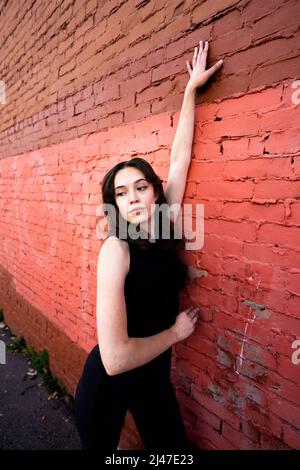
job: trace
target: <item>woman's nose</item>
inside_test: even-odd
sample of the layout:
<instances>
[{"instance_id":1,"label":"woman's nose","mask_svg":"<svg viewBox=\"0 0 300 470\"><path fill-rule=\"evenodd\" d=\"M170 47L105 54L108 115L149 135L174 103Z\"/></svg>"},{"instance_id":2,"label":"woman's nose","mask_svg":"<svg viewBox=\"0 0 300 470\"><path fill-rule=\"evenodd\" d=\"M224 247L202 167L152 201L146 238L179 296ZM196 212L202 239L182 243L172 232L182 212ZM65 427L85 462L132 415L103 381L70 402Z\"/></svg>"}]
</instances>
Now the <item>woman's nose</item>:
<instances>
[{"instance_id":1,"label":"woman's nose","mask_svg":"<svg viewBox=\"0 0 300 470\"><path fill-rule=\"evenodd\" d=\"M133 190L134 191L129 191L129 198L130 202L136 201L138 200L137 193L137 192Z\"/></svg>"}]
</instances>

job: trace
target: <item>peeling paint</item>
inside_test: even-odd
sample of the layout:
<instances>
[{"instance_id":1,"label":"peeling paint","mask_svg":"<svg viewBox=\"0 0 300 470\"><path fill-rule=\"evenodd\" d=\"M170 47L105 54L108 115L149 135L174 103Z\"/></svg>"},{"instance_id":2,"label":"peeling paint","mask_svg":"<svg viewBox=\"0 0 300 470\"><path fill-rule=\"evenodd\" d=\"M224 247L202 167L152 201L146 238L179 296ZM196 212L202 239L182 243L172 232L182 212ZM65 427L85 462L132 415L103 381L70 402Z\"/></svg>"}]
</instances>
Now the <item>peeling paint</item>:
<instances>
[{"instance_id":1,"label":"peeling paint","mask_svg":"<svg viewBox=\"0 0 300 470\"><path fill-rule=\"evenodd\" d=\"M256 318L261 319L265 319L270 317L271 316L271 312L268 312L270 311L266 309L265 305L256 303L256 302L249 300L245 300L242 302L246 305L247 305L255 310L255 314Z\"/></svg>"},{"instance_id":2,"label":"peeling paint","mask_svg":"<svg viewBox=\"0 0 300 470\"><path fill-rule=\"evenodd\" d=\"M245 328L244 333L244 337L241 345L241 349L239 354L236 358L240 361L236 364L235 371L239 376L243 363L244 359L244 350L245 342L248 341L248 336L250 337L251 333L252 326L256 317L255 313L254 315L255 316L251 319L247 319ZM248 334L248 330L249 324L251 325L250 328L249 334Z\"/></svg>"},{"instance_id":3,"label":"peeling paint","mask_svg":"<svg viewBox=\"0 0 300 470\"><path fill-rule=\"evenodd\" d=\"M235 373L239 375L243 364L244 358L244 353L245 343L248 343L249 339L251 336L252 327L255 319L265 319L271 317L271 312L269 312L263 304L259 304L251 300L247 299L242 302L249 307L249 318L247 318L240 352L237 357L238 362L235 365ZM260 279L256 286L257 292L260 284ZM256 353L249 347L250 354ZM249 324L250 325L249 332L248 330Z\"/></svg>"},{"instance_id":4,"label":"peeling paint","mask_svg":"<svg viewBox=\"0 0 300 470\"><path fill-rule=\"evenodd\" d=\"M217 344L223 348L223 349L230 350L229 345L229 343L227 339L223 336L219 336L217 340Z\"/></svg>"},{"instance_id":5,"label":"peeling paint","mask_svg":"<svg viewBox=\"0 0 300 470\"><path fill-rule=\"evenodd\" d=\"M196 278L206 277L208 276L208 272L206 270L202 270L194 268L193 266L189 266L188 269L188 273L189 277L193 279Z\"/></svg>"},{"instance_id":6,"label":"peeling paint","mask_svg":"<svg viewBox=\"0 0 300 470\"><path fill-rule=\"evenodd\" d=\"M224 404L225 402L225 401L222 394L220 389L219 386L211 383L207 385L207 388L215 401L220 402L218 403Z\"/></svg>"},{"instance_id":7,"label":"peeling paint","mask_svg":"<svg viewBox=\"0 0 300 470\"><path fill-rule=\"evenodd\" d=\"M262 395L260 391L255 387L250 384L245 383L244 390L245 395L256 403L260 405L264 404L263 403Z\"/></svg>"},{"instance_id":8,"label":"peeling paint","mask_svg":"<svg viewBox=\"0 0 300 470\"><path fill-rule=\"evenodd\" d=\"M225 352L220 349L218 349L217 362L227 367L230 367L232 363L231 359L230 358Z\"/></svg>"},{"instance_id":9,"label":"peeling paint","mask_svg":"<svg viewBox=\"0 0 300 470\"><path fill-rule=\"evenodd\" d=\"M228 391L228 395L230 402L234 404L235 406L239 408L243 408L245 403L245 398L236 392L233 388L229 388Z\"/></svg>"},{"instance_id":10,"label":"peeling paint","mask_svg":"<svg viewBox=\"0 0 300 470\"><path fill-rule=\"evenodd\" d=\"M246 343L244 348L246 355L247 353L247 358L254 362L256 362L260 360L260 357L257 346L253 345L255 344Z\"/></svg>"},{"instance_id":11,"label":"peeling paint","mask_svg":"<svg viewBox=\"0 0 300 470\"><path fill-rule=\"evenodd\" d=\"M242 374L252 379L254 379L260 382L264 382L266 381L268 376L267 372L268 372L266 368L258 364L248 364L244 366Z\"/></svg>"},{"instance_id":12,"label":"peeling paint","mask_svg":"<svg viewBox=\"0 0 300 470\"><path fill-rule=\"evenodd\" d=\"M255 309L262 310L266 309L265 308L265 305L256 303L256 302L249 300L245 300L244 303L245 304L250 306Z\"/></svg>"}]
</instances>

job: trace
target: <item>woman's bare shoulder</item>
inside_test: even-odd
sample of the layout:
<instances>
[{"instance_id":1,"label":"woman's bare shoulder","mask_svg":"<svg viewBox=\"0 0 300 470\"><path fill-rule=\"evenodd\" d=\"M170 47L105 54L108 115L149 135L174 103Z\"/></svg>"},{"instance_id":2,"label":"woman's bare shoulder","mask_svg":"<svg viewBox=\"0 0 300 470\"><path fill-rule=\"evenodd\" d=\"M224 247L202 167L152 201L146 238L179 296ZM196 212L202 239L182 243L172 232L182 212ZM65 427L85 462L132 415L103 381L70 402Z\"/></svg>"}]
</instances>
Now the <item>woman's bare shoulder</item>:
<instances>
[{"instance_id":1,"label":"woman's bare shoulder","mask_svg":"<svg viewBox=\"0 0 300 470\"><path fill-rule=\"evenodd\" d=\"M107 237L103 243L102 246L106 243L111 243L118 244L120 246L125 247L123 248L128 247L128 243L127 240L123 240L121 239L116 236L111 235Z\"/></svg>"},{"instance_id":2,"label":"woman's bare shoulder","mask_svg":"<svg viewBox=\"0 0 300 470\"><path fill-rule=\"evenodd\" d=\"M128 241L117 238L116 236L108 236L104 241L101 246L99 254L99 259L101 259L107 263L117 263L120 269L121 268L120 263L129 270L129 265L130 261Z\"/></svg>"}]
</instances>

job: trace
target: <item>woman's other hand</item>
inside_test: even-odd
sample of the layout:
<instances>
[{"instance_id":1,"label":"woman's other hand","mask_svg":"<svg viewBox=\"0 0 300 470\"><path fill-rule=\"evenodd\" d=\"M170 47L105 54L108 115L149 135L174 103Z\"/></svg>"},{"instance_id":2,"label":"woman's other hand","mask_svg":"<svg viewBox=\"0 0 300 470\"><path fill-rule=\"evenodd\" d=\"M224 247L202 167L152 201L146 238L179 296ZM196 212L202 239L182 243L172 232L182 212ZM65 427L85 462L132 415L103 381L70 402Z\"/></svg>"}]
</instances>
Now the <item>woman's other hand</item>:
<instances>
[{"instance_id":1,"label":"woman's other hand","mask_svg":"<svg viewBox=\"0 0 300 470\"><path fill-rule=\"evenodd\" d=\"M189 307L177 315L176 319L175 324L169 328L175 333L175 338L177 338L176 342L182 341L193 333L198 319L198 315L200 310L199 307Z\"/></svg>"}]
</instances>

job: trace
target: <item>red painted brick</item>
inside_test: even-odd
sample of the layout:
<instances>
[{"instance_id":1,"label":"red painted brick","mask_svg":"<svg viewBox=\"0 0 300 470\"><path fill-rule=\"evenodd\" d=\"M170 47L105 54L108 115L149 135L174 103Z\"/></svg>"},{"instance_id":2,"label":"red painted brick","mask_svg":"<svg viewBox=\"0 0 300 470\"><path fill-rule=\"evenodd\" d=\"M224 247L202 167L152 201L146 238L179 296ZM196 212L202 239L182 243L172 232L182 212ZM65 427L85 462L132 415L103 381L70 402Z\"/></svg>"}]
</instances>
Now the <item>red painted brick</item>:
<instances>
[{"instance_id":1,"label":"red painted brick","mask_svg":"<svg viewBox=\"0 0 300 470\"><path fill-rule=\"evenodd\" d=\"M298 2L289 2L281 6L278 9L274 8L273 11L263 18L260 19L254 23L253 27L254 39L256 40L267 36L271 34L277 33L284 30L293 31L293 26L295 31L298 24L296 19L300 12L299 6Z\"/></svg>"},{"instance_id":2,"label":"red painted brick","mask_svg":"<svg viewBox=\"0 0 300 470\"><path fill-rule=\"evenodd\" d=\"M294 449L299 450L300 446L300 431L299 427L288 426L290 425L284 423L283 428L283 441L292 449Z\"/></svg>"},{"instance_id":3,"label":"red painted brick","mask_svg":"<svg viewBox=\"0 0 300 470\"><path fill-rule=\"evenodd\" d=\"M254 191L254 197L262 199L276 199L283 200L287 198L296 198L300 196L300 186L298 181L294 181L280 180L273 179L268 181L259 181L255 184Z\"/></svg>"},{"instance_id":4,"label":"red painted brick","mask_svg":"<svg viewBox=\"0 0 300 470\"><path fill-rule=\"evenodd\" d=\"M288 278L287 286L287 290L299 296L300 296L300 272L292 272L294 273L289 273ZM300 304L298 309L299 313L300 315ZM294 301L295 303L297 302L296 297Z\"/></svg>"},{"instance_id":5,"label":"red painted brick","mask_svg":"<svg viewBox=\"0 0 300 470\"><path fill-rule=\"evenodd\" d=\"M245 432L238 431L236 430L225 421L223 424L222 431L222 436L234 445L237 446L238 449L243 450L260 450L260 446L258 442L258 439L256 439L256 442L250 439L248 435L247 436ZM250 436L253 438L253 435Z\"/></svg>"},{"instance_id":6,"label":"red painted brick","mask_svg":"<svg viewBox=\"0 0 300 470\"><path fill-rule=\"evenodd\" d=\"M120 160L137 155L149 160L166 186L171 148L179 118L187 76L185 61L201 39L210 39L208 67L222 57L225 63L210 84L196 95L193 157L183 202L205 204L204 246L201 250L185 252L187 264L194 268L186 290L182 294L182 304L196 303L202 308L195 334L176 346L179 394L189 435L195 443L210 449L239 448L298 448L299 399L297 394L298 368L291 363L292 341L300 337L298 276L300 263L298 184L300 169L298 120L300 109L291 99L298 94L293 86L299 72L299 36L297 18L297 2L249 2L238 9L236 0L218 4L207 2L192 8L188 5L167 5L161 0L150 6L107 4L96 10L97 1L81 2L76 1L71 12L69 1L56 11L50 6L44 10L34 5L32 11L40 37L46 36L45 56L39 62L38 41L26 40L30 30L23 25L24 5L4 7L0 21L4 42L17 31L25 38L25 50L4 48L2 79L9 84L9 74L27 76L22 86L11 88L0 126L0 169L2 189L1 285L9 321L37 347L48 346L54 371L74 391L82 363L78 358L78 349L87 352L96 342L95 308L96 296L96 259L100 246L95 234L96 208L100 203L100 183L105 172ZM244 343L244 361L240 376L234 372L234 356L239 354L252 309L243 302L247 299L265 305L270 318L256 318ZM141 445L133 420L126 420L124 439L133 449ZM18 240L12 237L10 220L18 220L18 207L26 207ZM22 299L15 303L17 278L11 282L12 273L22 272L23 284L18 286ZM43 264L42 279L39 263L23 264L22 255L28 248L33 258ZM202 23L200 39L197 28L186 34L190 23ZM28 62L33 61L34 74L28 78L26 71ZM250 27L258 43L249 44ZM48 219L47 237L43 222ZM31 309L32 304L39 307L39 312ZM46 330L56 339L54 345ZM43 318L47 310L47 324Z\"/></svg>"},{"instance_id":7,"label":"red painted brick","mask_svg":"<svg viewBox=\"0 0 300 470\"><path fill-rule=\"evenodd\" d=\"M192 384L192 388L191 395L198 403L210 412L218 416L223 420L228 421L236 430L239 426L239 417L234 414L230 411L224 406L220 403L212 398L211 396L206 393L201 392L198 387L197 387Z\"/></svg>"},{"instance_id":8,"label":"red painted brick","mask_svg":"<svg viewBox=\"0 0 300 470\"><path fill-rule=\"evenodd\" d=\"M281 438L277 438L272 435L271 436L269 432L265 432L261 433L260 441L261 449L264 450L291 450L289 446L283 442Z\"/></svg>"},{"instance_id":9,"label":"red painted brick","mask_svg":"<svg viewBox=\"0 0 300 470\"><path fill-rule=\"evenodd\" d=\"M237 220L244 220L246 219L258 221L268 221L283 222L285 215L285 210L284 205L280 203L276 204L255 204L248 202L236 202L234 203L228 202L225 203L222 212L222 216L230 219Z\"/></svg>"},{"instance_id":10,"label":"red painted brick","mask_svg":"<svg viewBox=\"0 0 300 470\"><path fill-rule=\"evenodd\" d=\"M258 231L258 241L283 247L288 247L292 249L298 249L300 245L300 232L298 228L294 227L287 227L282 225L278 225L267 223L261 225Z\"/></svg>"},{"instance_id":11,"label":"red painted brick","mask_svg":"<svg viewBox=\"0 0 300 470\"><path fill-rule=\"evenodd\" d=\"M275 436L281 438L283 425L279 417L271 413L268 408L263 408L253 402L247 401L245 412L247 416L251 421L254 426L259 430L264 430L269 432Z\"/></svg>"}]
</instances>

